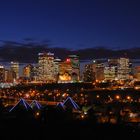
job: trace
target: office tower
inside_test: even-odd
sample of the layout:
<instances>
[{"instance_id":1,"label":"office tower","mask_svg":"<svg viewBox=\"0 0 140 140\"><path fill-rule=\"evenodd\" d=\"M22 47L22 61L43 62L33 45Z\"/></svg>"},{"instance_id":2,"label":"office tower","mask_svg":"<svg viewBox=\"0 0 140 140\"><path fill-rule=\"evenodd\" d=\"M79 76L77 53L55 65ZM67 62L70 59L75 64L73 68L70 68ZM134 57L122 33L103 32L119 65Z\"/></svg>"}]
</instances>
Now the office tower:
<instances>
[{"instance_id":1,"label":"office tower","mask_svg":"<svg viewBox=\"0 0 140 140\"><path fill-rule=\"evenodd\" d=\"M118 79L121 80L128 80L130 77L131 68L130 67L130 62L128 58L120 58L118 61Z\"/></svg>"},{"instance_id":2,"label":"office tower","mask_svg":"<svg viewBox=\"0 0 140 140\"><path fill-rule=\"evenodd\" d=\"M140 81L140 66L136 66L135 68L134 66L134 78L139 81Z\"/></svg>"},{"instance_id":3,"label":"office tower","mask_svg":"<svg viewBox=\"0 0 140 140\"><path fill-rule=\"evenodd\" d=\"M82 80L90 82L94 82L95 80L100 82L100 81L104 80L104 64L100 62L96 61L98 60L93 60L90 64L86 64L85 67L84 74L83 72L84 76L84 79Z\"/></svg>"},{"instance_id":4,"label":"office tower","mask_svg":"<svg viewBox=\"0 0 140 140\"><path fill-rule=\"evenodd\" d=\"M33 75L33 65L29 64L27 65L23 68L23 75L25 78L32 79Z\"/></svg>"},{"instance_id":5,"label":"office tower","mask_svg":"<svg viewBox=\"0 0 140 140\"><path fill-rule=\"evenodd\" d=\"M12 71L8 69L5 69L4 74L4 81L8 83L13 83L14 79L13 75L14 77L14 75Z\"/></svg>"},{"instance_id":6,"label":"office tower","mask_svg":"<svg viewBox=\"0 0 140 140\"><path fill-rule=\"evenodd\" d=\"M38 76L39 70L38 72L39 68L38 70L38 64L37 64L33 66L31 76L32 74L32 80L31 78L32 82L36 82L34 83L38 82Z\"/></svg>"},{"instance_id":7,"label":"office tower","mask_svg":"<svg viewBox=\"0 0 140 140\"><path fill-rule=\"evenodd\" d=\"M108 59L108 65L109 67L114 66L116 66L117 68L119 60L120 59Z\"/></svg>"},{"instance_id":8,"label":"office tower","mask_svg":"<svg viewBox=\"0 0 140 140\"><path fill-rule=\"evenodd\" d=\"M95 81L95 73L93 69L93 64L86 64L84 70L83 77L83 81L86 82L91 82Z\"/></svg>"},{"instance_id":9,"label":"office tower","mask_svg":"<svg viewBox=\"0 0 140 140\"><path fill-rule=\"evenodd\" d=\"M4 76L5 69L3 65L0 65L0 82L4 82L5 81Z\"/></svg>"},{"instance_id":10,"label":"office tower","mask_svg":"<svg viewBox=\"0 0 140 140\"><path fill-rule=\"evenodd\" d=\"M105 80L111 80L109 81L115 80L117 75L115 74L117 74L116 71L116 67L114 66L106 66L104 69L104 76Z\"/></svg>"},{"instance_id":11,"label":"office tower","mask_svg":"<svg viewBox=\"0 0 140 140\"><path fill-rule=\"evenodd\" d=\"M38 73L37 77L38 81L43 82L54 82L56 81L55 76L55 69L54 71L55 67L54 58L54 54L49 52L50 53L39 53L38 56Z\"/></svg>"},{"instance_id":12,"label":"office tower","mask_svg":"<svg viewBox=\"0 0 140 140\"><path fill-rule=\"evenodd\" d=\"M104 64L102 63L97 63L96 66L95 79L98 81L103 81L104 79Z\"/></svg>"},{"instance_id":13,"label":"office tower","mask_svg":"<svg viewBox=\"0 0 140 140\"><path fill-rule=\"evenodd\" d=\"M72 69L71 75L72 81L79 81L80 79L80 66L79 57L76 55L69 55L67 59L70 61Z\"/></svg>"},{"instance_id":14,"label":"office tower","mask_svg":"<svg viewBox=\"0 0 140 140\"><path fill-rule=\"evenodd\" d=\"M60 68L61 59L57 58L55 59L54 60L54 64L55 62L54 69L54 70L56 82L58 82L59 78L59 74Z\"/></svg>"},{"instance_id":15,"label":"office tower","mask_svg":"<svg viewBox=\"0 0 140 140\"><path fill-rule=\"evenodd\" d=\"M16 81L19 77L19 63L17 62L11 62L11 72L13 73L13 77Z\"/></svg>"},{"instance_id":16,"label":"office tower","mask_svg":"<svg viewBox=\"0 0 140 140\"><path fill-rule=\"evenodd\" d=\"M71 78L72 70L72 66L69 58L68 57L65 61L61 62L60 61L59 70L59 81L57 82L72 82L72 76Z\"/></svg>"}]
</instances>

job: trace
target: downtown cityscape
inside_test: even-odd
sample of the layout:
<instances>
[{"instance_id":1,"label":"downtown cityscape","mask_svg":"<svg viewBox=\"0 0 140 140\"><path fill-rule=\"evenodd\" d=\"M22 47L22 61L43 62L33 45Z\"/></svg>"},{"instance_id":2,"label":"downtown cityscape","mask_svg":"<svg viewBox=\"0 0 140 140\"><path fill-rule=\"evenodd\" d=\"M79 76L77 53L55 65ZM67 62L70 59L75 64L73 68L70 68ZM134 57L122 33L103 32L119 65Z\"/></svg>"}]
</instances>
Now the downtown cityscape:
<instances>
[{"instance_id":1,"label":"downtown cityscape","mask_svg":"<svg viewBox=\"0 0 140 140\"><path fill-rule=\"evenodd\" d=\"M80 127L76 122L89 122L90 125L97 124L105 124L116 125L120 124L123 126L132 128L132 135L134 133L134 129L138 130L134 124L140 122L140 113L139 109L140 105L140 66L134 66L130 59L127 57L122 57L114 59L108 59L105 61L99 59L95 59L90 61L83 65L83 68L80 67L80 60L79 56L75 55L70 55L63 60L55 57L54 53L49 52L45 52L41 53L39 51L38 56L38 63L34 64L27 64L24 66L22 66L22 74L20 71L20 65L17 61L9 63L10 67L7 70L4 65L0 65L0 75L1 87L0 91L1 105L2 108L1 113L2 117L2 121L6 119L11 120L27 120L32 122L35 119L36 122L40 122L44 124L49 124L54 127L64 124L71 129L71 127L65 123L76 124Z\"/></svg>"},{"instance_id":2,"label":"downtown cityscape","mask_svg":"<svg viewBox=\"0 0 140 140\"><path fill-rule=\"evenodd\" d=\"M139 139L140 135L140 25L140 0L45 0L0 0L0 16L1 20L0 25L0 133L1 139L8 140L34 140L69 139L102 140Z\"/></svg>"}]
</instances>

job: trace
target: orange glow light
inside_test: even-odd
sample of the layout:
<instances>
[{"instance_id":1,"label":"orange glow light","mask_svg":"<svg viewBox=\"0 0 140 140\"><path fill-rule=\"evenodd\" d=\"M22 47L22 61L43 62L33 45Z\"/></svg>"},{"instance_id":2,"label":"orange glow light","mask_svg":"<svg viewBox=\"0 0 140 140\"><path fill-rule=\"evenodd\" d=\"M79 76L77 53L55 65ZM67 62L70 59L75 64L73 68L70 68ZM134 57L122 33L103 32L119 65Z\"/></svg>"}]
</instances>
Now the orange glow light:
<instances>
[{"instance_id":1,"label":"orange glow light","mask_svg":"<svg viewBox=\"0 0 140 140\"><path fill-rule=\"evenodd\" d=\"M129 96L127 96L127 99L130 100L132 98Z\"/></svg>"},{"instance_id":2,"label":"orange glow light","mask_svg":"<svg viewBox=\"0 0 140 140\"><path fill-rule=\"evenodd\" d=\"M116 95L116 99L120 99L120 96L118 95Z\"/></svg>"}]
</instances>

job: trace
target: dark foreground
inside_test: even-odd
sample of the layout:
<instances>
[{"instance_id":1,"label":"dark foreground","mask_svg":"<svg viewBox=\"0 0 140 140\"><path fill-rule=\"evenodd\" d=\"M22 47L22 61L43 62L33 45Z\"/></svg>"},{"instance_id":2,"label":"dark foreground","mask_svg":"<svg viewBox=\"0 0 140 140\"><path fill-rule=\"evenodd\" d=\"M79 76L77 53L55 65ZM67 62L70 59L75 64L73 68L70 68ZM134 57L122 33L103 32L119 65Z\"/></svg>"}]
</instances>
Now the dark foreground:
<instances>
[{"instance_id":1,"label":"dark foreground","mask_svg":"<svg viewBox=\"0 0 140 140\"><path fill-rule=\"evenodd\" d=\"M0 138L4 140L29 140L27 139L34 140L42 140L61 139L76 139L74 138L89 140L87 139L100 140L109 140L118 139L116 140L125 139L131 139L135 140L140 138L140 129L136 127L128 126L121 124L122 125L100 124L92 124L84 121L80 122L76 121L77 122L61 123L54 124L52 123L45 123L39 122L35 120L34 121L28 120L29 121L21 120L9 119L11 120L2 120L0 123Z\"/></svg>"}]
</instances>

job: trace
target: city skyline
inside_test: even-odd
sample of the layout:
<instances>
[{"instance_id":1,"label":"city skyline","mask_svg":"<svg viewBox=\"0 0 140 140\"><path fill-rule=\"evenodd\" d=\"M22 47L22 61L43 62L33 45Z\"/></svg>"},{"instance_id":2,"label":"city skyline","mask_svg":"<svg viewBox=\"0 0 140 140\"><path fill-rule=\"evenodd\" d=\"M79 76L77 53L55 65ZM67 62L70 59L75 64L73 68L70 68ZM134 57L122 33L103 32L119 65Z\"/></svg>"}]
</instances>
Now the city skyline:
<instances>
[{"instance_id":1,"label":"city skyline","mask_svg":"<svg viewBox=\"0 0 140 140\"><path fill-rule=\"evenodd\" d=\"M99 46L112 49L117 49L138 47L140 46L139 35L140 37L139 26L140 21L139 19L140 13L139 9L140 3L138 0L133 1L119 0L115 1L107 0L108 1L100 0L86 0L88 1L80 0L70 0L72 1L58 0L60 1L54 0L43 1L35 0L20 0L22 1L14 0L13 1L7 0L1 0L0 10L1 24L0 29L1 31L0 36L0 40L18 42L22 42L24 38L30 38L37 41L48 42L50 47L56 47L72 49L73 50L78 49L93 48Z\"/></svg>"},{"instance_id":2,"label":"city skyline","mask_svg":"<svg viewBox=\"0 0 140 140\"><path fill-rule=\"evenodd\" d=\"M24 139L44 140L50 138L63 139L82 139L115 139L137 139L140 135L140 0L0 0L0 124L1 138L8 139Z\"/></svg>"},{"instance_id":3,"label":"city skyline","mask_svg":"<svg viewBox=\"0 0 140 140\"><path fill-rule=\"evenodd\" d=\"M79 56L70 54L64 59L60 59L59 56L56 56L55 53L49 52L41 52L35 57L39 60L38 61L37 63L26 63L22 64L17 61L11 61L11 63L6 63L9 65L4 65L1 62L1 82L24 82L28 81L33 82L61 83L66 82L70 83L83 81L86 82L101 81L126 80L134 80L139 79L139 61L137 60L132 60L127 57L123 57L102 59L94 59L87 61L84 62L80 60Z\"/></svg>"}]
</instances>

